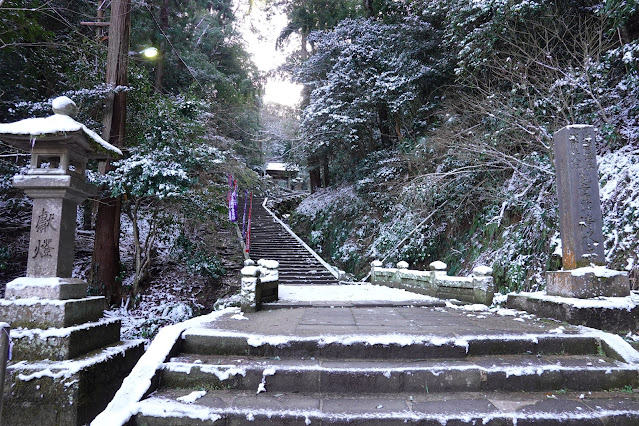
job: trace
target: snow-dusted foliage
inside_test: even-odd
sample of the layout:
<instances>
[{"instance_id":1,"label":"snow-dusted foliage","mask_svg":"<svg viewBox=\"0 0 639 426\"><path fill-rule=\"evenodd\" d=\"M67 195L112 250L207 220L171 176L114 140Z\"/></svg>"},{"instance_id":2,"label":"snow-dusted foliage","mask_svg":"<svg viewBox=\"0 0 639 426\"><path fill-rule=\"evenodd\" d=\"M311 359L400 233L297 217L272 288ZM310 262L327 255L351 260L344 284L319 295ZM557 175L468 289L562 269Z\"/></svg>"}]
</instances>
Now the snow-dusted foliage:
<instances>
[{"instance_id":1,"label":"snow-dusted foliage","mask_svg":"<svg viewBox=\"0 0 639 426\"><path fill-rule=\"evenodd\" d=\"M414 16L407 16L394 22L385 22L374 19L344 19L333 30L313 32L308 38L314 47L314 54L298 70L297 79L311 89L310 102L303 111L300 127L305 152L323 154L339 157L344 161L363 158L370 152L372 147L379 147L403 136L403 119L415 115L415 102L420 96L420 87L440 77L445 64L437 55L438 33L431 24Z\"/></svg>"},{"instance_id":2,"label":"snow-dusted foliage","mask_svg":"<svg viewBox=\"0 0 639 426\"><path fill-rule=\"evenodd\" d=\"M556 255L559 241L552 149L553 133L568 124L592 124L597 128L607 260L612 268L634 270L637 257L634 165L639 139L639 8L636 1L551 2L542 0L516 1L506 0L450 1L420 0L408 3L396 13L367 20L344 20L332 30L313 35L316 50L300 71L301 80L312 89L309 105L303 110L301 132L308 144L304 155L328 158L332 180L351 192L348 209L342 212L342 204L326 202L328 190L316 193L291 217L298 230L307 231L311 242L342 268L364 275L375 257L390 263L406 260L419 269L434 260L446 261L452 274L470 272L475 264L491 264L496 284L502 289L536 289L544 286L544 271L561 267L561 257ZM415 45L413 35L420 34L422 46Z\"/></svg>"}]
</instances>

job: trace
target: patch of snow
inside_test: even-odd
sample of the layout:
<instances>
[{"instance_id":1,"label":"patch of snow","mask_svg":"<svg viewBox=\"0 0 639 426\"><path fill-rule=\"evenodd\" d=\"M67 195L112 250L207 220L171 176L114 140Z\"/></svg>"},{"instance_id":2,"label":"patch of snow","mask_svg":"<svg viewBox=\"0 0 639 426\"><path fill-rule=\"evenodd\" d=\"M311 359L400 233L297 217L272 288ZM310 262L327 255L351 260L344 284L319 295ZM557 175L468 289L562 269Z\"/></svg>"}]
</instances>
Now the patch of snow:
<instances>
[{"instance_id":1,"label":"patch of snow","mask_svg":"<svg viewBox=\"0 0 639 426\"><path fill-rule=\"evenodd\" d=\"M29 339L38 338L40 339L68 337L74 332L82 330L87 330L100 325L106 325L117 322L117 319L102 319L98 321L90 323L86 323L76 326L60 328L38 329L15 328L10 331L11 338L16 339L28 338Z\"/></svg>"},{"instance_id":2,"label":"patch of snow","mask_svg":"<svg viewBox=\"0 0 639 426\"><path fill-rule=\"evenodd\" d=\"M507 301L508 296L507 294L495 293L492 301L493 305L501 305L506 303Z\"/></svg>"},{"instance_id":3,"label":"patch of snow","mask_svg":"<svg viewBox=\"0 0 639 426\"><path fill-rule=\"evenodd\" d=\"M236 314L230 317L233 319L240 320L248 320L248 318L241 313L240 314Z\"/></svg>"},{"instance_id":4,"label":"patch of snow","mask_svg":"<svg viewBox=\"0 0 639 426\"><path fill-rule=\"evenodd\" d=\"M583 276L587 274L593 274L597 277L601 277L606 278L623 275L627 275L627 271L620 271L609 269L604 266L590 266L588 267L583 267L571 270L570 269L571 276Z\"/></svg>"},{"instance_id":5,"label":"patch of snow","mask_svg":"<svg viewBox=\"0 0 639 426\"><path fill-rule=\"evenodd\" d=\"M53 363L48 360L33 363L19 362L13 365L13 368L18 369L28 368L28 371L38 370L30 374L22 373L18 373L18 379L24 381L29 381L45 377L49 377L54 379L69 378L84 369L119 355L127 349L140 343L139 339L138 341L130 341L118 346L109 347L105 348L95 355L78 359L66 360Z\"/></svg>"},{"instance_id":6,"label":"patch of snow","mask_svg":"<svg viewBox=\"0 0 639 426\"><path fill-rule=\"evenodd\" d=\"M428 296L410 292L404 290L370 284L363 284L359 285L280 285L278 288L279 300L286 301L303 301L307 302L320 301L345 301L349 302L362 301L396 301L400 302L407 301L435 301L439 299Z\"/></svg>"},{"instance_id":7,"label":"patch of snow","mask_svg":"<svg viewBox=\"0 0 639 426\"><path fill-rule=\"evenodd\" d=\"M268 269L277 269L279 266L279 262L275 260L261 259L260 258L257 262L258 265Z\"/></svg>"},{"instance_id":8,"label":"patch of snow","mask_svg":"<svg viewBox=\"0 0 639 426\"><path fill-rule=\"evenodd\" d=\"M187 395L180 397L177 398L177 402L178 401L185 403L191 404L201 397L205 396L207 392L203 390L201 391L194 391Z\"/></svg>"},{"instance_id":9,"label":"patch of snow","mask_svg":"<svg viewBox=\"0 0 639 426\"><path fill-rule=\"evenodd\" d=\"M441 261L434 261L429 264L429 268L430 267L435 270L441 271L442 270L446 270L447 268L447 264Z\"/></svg>"},{"instance_id":10,"label":"patch of snow","mask_svg":"<svg viewBox=\"0 0 639 426\"><path fill-rule=\"evenodd\" d=\"M532 298L560 304L567 304L578 309L600 308L607 309L621 309L630 311L639 305L639 296L632 294L630 296L622 297L601 297L594 299L584 299L553 296L549 295L544 291L540 291L536 292L522 292L518 294Z\"/></svg>"},{"instance_id":11,"label":"patch of snow","mask_svg":"<svg viewBox=\"0 0 639 426\"><path fill-rule=\"evenodd\" d=\"M491 276L493 272L493 268L490 267L485 265L482 265L475 267L472 272L477 275L486 276Z\"/></svg>"},{"instance_id":12,"label":"patch of snow","mask_svg":"<svg viewBox=\"0 0 639 426\"><path fill-rule=\"evenodd\" d=\"M145 414L143 415L165 418L187 418L197 420L215 422L222 419L222 416L213 412L208 408L194 405L185 405L169 399L161 399L151 399L147 401L139 408L136 403L135 405L133 414ZM109 423L103 420L103 424L116 425L120 425L124 423L119 423L119 416L114 417L115 422ZM93 425L97 419L90 423Z\"/></svg>"},{"instance_id":13,"label":"patch of snow","mask_svg":"<svg viewBox=\"0 0 639 426\"><path fill-rule=\"evenodd\" d=\"M469 305L463 305L462 304L461 309L468 311L477 312L484 311L488 311L489 307L487 305L481 304L471 304Z\"/></svg>"}]
</instances>

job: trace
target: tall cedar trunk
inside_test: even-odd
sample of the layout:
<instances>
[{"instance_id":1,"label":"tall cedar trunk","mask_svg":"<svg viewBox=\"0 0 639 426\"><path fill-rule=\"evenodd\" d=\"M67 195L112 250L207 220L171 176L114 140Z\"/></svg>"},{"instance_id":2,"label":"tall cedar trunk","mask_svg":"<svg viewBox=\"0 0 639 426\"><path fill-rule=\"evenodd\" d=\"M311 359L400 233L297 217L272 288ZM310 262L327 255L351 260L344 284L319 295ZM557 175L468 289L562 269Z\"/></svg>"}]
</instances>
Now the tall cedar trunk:
<instances>
[{"instance_id":1,"label":"tall cedar trunk","mask_svg":"<svg viewBox=\"0 0 639 426\"><path fill-rule=\"evenodd\" d=\"M314 166L309 172L310 177L311 193L314 193L317 189L321 187L321 180L320 169L318 166Z\"/></svg>"},{"instance_id":2,"label":"tall cedar trunk","mask_svg":"<svg viewBox=\"0 0 639 426\"><path fill-rule=\"evenodd\" d=\"M119 273L119 244L121 203L119 199L105 197L100 200L96 221L95 242L92 264L92 273L91 282L95 289L103 289L108 304L120 304L122 296L121 283L115 281ZM111 6L111 17L109 31L109 41L107 63L106 81L108 85L117 86L126 86L130 28L130 17L131 5L130 0L113 0ZM103 122L104 126L103 136L113 145L120 147L124 146L126 114L126 90L111 94L107 97L105 114ZM114 170L114 166L107 162L105 172Z\"/></svg>"},{"instance_id":3,"label":"tall cedar trunk","mask_svg":"<svg viewBox=\"0 0 639 426\"><path fill-rule=\"evenodd\" d=\"M388 148L392 146L391 140L390 129L388 123L389 116L388 109L385 104L378 107L378 121L379 119L378 127L381 134L382 148Z\"/></svg>"},{"instance_id":4,"label":"tall cedar trunk","mask_svg":"<svg viewBox=\"0 0 639 426\"><path fill-rule=\"evenodd\" d=\"M368 18L373 17L374 13L374 11L373 0L363 0L363 5L365 12L366 10L366 15Z\"/></svg>"},{"instance_id":5,"label":"tall cedar trunk","mask_svg":"<svg viewBox=\"0 0 639 426\"><path fill-rule=\"evenodd\" d=\"M329 166L327 157L325 157L323 161L323 179L324 187L328 187L330 182L329 173Z\"/></svg>"},{"instance_id":6,"label":"tall cedar trunk","mask_svg":"<svg viewBox=\"0 0 639 426\"><path fill-rule=\"evenodd\" d=\"M308 33L306 30L302 30L301 33L301 57L302 61L306 60L309 56L307 47Z\"/></svg>"}]
</instances>

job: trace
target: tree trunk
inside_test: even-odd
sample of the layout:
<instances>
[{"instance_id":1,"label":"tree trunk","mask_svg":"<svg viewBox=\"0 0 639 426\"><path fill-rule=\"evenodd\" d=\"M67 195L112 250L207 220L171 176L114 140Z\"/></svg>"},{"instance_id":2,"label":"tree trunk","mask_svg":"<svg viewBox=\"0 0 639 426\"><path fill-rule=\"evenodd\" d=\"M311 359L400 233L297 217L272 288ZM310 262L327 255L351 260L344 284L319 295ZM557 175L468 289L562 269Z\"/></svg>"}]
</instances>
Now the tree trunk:
<instances>
[{"instance_id":1,"label":"tree trunk","mask_svg":"<svg viewBox=\"0 0 639 426\"><path fill-rule=\"evenodd\" d=\"M366 10L366 15L368 18L373 17L374 13L374 11L373 0L363 0L363 5L365 12Z\"/></svg>"},{"instance_id":2,"label":"tree trunk","mask_svg":"<svg viewBox=\"0 0 639 426\"><path fill-rule=\"evenodd\" d=\"M104 292L108 304L117 304L121 302L122 292L121 283L115 281L119 273L119 249L120 215L121 208L119 199L105 197L100 200L96 220L95 243L92 264L92 270L91 283L93 287ZM112 87L127 86L127 73L130 27L130 17L131 5L130 0L113 0L111 6L111 14L109 32L109 40L106 77L106 83ZM126 91L118 91L107 96L105 113L103 121L104 128L103 138L119 148L124 146L126 114ZM114 170L114 166L107 161L105 172Z\"/></svg>"},{"instance_id":3,"label":"tree trunk","mask_svg":"<svg viewBox=\"0 0 639 426\"><path fill-rule=\"evenodd\" d=\"M388 148L392 146L392 144L390 132L390 128L388 124L389 117L388 110L385 104L378 107L378 121L379 119L378 127L380 131L381 136L382 148Z\"/></svg>"},{"instance_id":4,"label":"tree trunk","mask_svg":"<svg viewBox=\"0 0 639 426\"><path fill-rule=\"evenodd\" d=\"M329 185L330 181L329 174L329 168L328 159L325 157L323 161L323 183L326 189Z\"/></svg>"},{"instance_id":5,"label":"tree trunk","mask_svg":"<svg viewBox=\"0 0 639 426\"><path fill-rule=\"evenodd\" d=\"M302 61L305 61L309 56L307 46L308 35L307 31L303 30L301 32L301 57Z\"/></svg>"},{"instance_id":6,"label":"tree trunk","mask_svg":"<svg viewBox=\"0 0 639 426\"><path fill-rule=\"evenodd\" d=\"M119 254L120 211L121 207L119 198L103 198L99 204L96 221L95 239L92 263L92 270L91 283L93 287L97 289L106 296L107 305L119 305L122 298L121 283L116 282L116 278L119 274L119 265L120 261Z\"/></svg>"},{"instance_id":7,"label":"tree trunk","mask_svg":"<svg viewBox=\"0 0 639 426\"><path fill-rule=\"evenodd\" d=\"M321 187L321 179L320 170L319 166L312 166L314 167L309 170L310 179L311 191L311 193L314 193L317 189Z\"/></svg>"}]
</instances>

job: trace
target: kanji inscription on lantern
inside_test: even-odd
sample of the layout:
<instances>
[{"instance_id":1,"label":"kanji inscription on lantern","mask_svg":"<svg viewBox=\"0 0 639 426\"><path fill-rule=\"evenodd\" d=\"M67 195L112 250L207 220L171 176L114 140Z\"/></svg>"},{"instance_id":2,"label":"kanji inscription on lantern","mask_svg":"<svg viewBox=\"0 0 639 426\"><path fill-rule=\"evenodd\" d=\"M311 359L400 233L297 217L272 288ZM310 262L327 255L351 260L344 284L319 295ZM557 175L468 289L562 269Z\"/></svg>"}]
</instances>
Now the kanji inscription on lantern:
<instances>
[{"instance_id":1,"label":"kanji inscription on lantern","mask_svg":"<svg viewBox=\"0 0 639 426\"><path fill-rule=\"evenodd\" d=\"M560 226L563 254L562 259L564 269L573 269L591 264L604 264L604 254L602 224L602 216L599 195L599 187L596 157L594 127L582 125L571 125L563 128L554 134L554 146L556 173L557 191L559 203Z\"/></svg>"},{"instance_id":2,"label":"kanji inscription on lantern","mask_svg":"<svg viewBox=\"0 0 639 426\"><path fill-rule=\"evenodd\" d=\"M52 222L55 218L55 213L49 213L43 207L41 214L38 216L36 226L36 232L41 233L46 232L49 228L55 231L56 230L53 226Z\"/></svg>"},{"instance_id":3,"label":"kanji inscription on lantern","mask_svg":"<svg viewBox=\"0 0 639 426\"><path fill-rule=\"evenodd\" d=\"M52 256L51 252L53 248L51 246L53 239L45 239L41 240L37 240L37 244L35 246L35 251L32 257L34 258L41 257L50 257Z\"/></svg>"}]
</instances>

